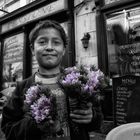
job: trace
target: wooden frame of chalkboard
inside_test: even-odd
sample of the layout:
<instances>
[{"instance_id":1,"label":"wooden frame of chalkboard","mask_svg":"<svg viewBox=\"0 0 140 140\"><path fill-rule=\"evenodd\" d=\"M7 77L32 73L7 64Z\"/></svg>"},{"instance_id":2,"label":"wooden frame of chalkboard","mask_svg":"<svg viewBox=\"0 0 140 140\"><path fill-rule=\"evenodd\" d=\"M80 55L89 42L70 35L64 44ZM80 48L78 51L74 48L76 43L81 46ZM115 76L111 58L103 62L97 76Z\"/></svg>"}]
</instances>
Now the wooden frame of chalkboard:
<instances>
[{"instance_id":1,"label":"wooden frame of chalkboard","mask_svg":"<svg viewBox=\"0 0 140 140\"><path fill-rule=\"evenodd\" d=\"M140 76L132 75L127 75L119 77L114 77L113 80L113 113L114 125L116 126L127 123L134 122L139 122L140 120L140 85Z\"/></svg>"}]
</instances>

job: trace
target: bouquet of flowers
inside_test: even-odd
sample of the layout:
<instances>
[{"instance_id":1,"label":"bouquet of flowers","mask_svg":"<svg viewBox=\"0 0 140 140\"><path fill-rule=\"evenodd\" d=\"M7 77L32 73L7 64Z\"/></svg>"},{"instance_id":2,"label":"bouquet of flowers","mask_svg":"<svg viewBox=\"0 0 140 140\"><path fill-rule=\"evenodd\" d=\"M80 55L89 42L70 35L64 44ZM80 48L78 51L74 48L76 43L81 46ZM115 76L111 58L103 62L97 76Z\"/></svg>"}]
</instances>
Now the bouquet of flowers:
<instances>
[{"instance_id":1,"label":"bouquet of flowers","mask_svg":"<svg viewBox=\"0 0 140 140\"><path fill-rule=\"evenodd\" d=\"M47 87L40 85L42 84L37 84L33 85L26 91L25 98L24 102L27 107L28 105L29 111L29 112L38 125L43 128L45 125L45 132L46 130L50 132L50 127L52 123L55 119L56 115L56 104L55 99L52 95L50 89L46 88Z\"/></svg>"},{"instance_id":2,"label":"bouquet of flowers","mask_svg":"<svg viewBox=\"0 0 140 140\"><path fill-rule=\"evenodd\" d=\"M100 94L101 90L105 88L108 84L108 80L107 79L103 73L103 72L98 69L97 69L93 66L86 66L80 65L82 66L77 66L65 68L63 73L64 73L62 77L61 78L61 83L69 97L70 105L70 107L73 111L73 109L78 107L81 108L86 108L87 104L87 102L93 102L93 100L99 100L100 98Z\"/></svg>"}]
</instances>

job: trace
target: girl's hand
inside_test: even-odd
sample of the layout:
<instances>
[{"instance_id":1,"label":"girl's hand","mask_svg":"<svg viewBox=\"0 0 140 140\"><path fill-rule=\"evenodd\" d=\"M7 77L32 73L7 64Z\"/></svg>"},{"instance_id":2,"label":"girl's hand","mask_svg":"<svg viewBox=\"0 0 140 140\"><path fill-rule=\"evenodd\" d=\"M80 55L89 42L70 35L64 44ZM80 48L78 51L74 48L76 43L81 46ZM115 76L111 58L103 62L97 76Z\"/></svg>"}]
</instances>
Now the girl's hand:
<instances>
[{"instance_id":1,"label":"girl's hand","mask_svg":"<svg viewBox=\"0 0 140 140\"><path fill-rule=\"evenodd\" d=\"M87 124L90 123L93 117L92 107L92 103L88 103L87 106L88 104L88 109L87 110L83 109L79 109L75 110L74 111L70 113L70 116L73 121L77 123L83 124Z\"/></svg>"}]
</instances>

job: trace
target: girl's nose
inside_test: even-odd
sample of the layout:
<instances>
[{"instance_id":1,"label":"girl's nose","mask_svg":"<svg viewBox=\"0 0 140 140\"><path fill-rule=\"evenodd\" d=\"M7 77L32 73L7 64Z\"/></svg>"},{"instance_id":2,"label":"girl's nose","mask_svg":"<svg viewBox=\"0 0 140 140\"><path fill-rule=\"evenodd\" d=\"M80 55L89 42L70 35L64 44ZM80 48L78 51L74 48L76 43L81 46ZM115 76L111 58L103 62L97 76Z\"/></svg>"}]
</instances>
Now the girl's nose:
<instances>
[{"instance_id":1,"label":"girl's nose","mask_svg":"<svg viewBox=\"0 0 140 140\"><path fill-rule=\"evenodd\" d=\"M48 50L52 50L53 49L51 41L50 41L45 45L45 49Z\"/></svg>"}]
</instances>

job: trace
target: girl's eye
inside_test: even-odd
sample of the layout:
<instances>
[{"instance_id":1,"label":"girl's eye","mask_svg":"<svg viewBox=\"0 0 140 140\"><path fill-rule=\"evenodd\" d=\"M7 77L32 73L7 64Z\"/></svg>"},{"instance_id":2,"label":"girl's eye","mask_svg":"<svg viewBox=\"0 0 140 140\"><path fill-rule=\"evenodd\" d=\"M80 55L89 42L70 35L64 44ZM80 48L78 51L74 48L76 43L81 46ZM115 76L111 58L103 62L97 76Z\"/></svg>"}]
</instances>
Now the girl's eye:
<instances>
[{"instance_id":1,"label":"girl's eye","mask_svg":"<svg viewBox=\"0 0 140 140\"><path fill-rule=\"evenodd\" d=\"M44 40L40 40L39 39L38 44L42 45L46 44L46 41Z\"/></svg>"},{"instance_id":2,"label":"girl's eye","mask_svg":"<svg viewBox=\"0 0 140 140\"><path fill-rule=\"evenodd\" d=\"M59 41L54 41L55 46L56 45L60 45L62 43Z\"/></svg>"}]
</instances>

